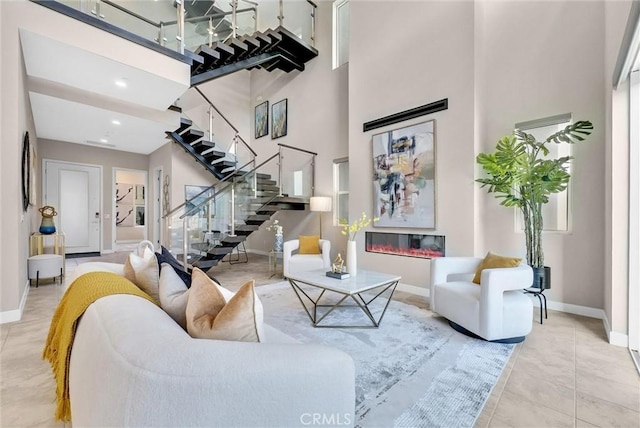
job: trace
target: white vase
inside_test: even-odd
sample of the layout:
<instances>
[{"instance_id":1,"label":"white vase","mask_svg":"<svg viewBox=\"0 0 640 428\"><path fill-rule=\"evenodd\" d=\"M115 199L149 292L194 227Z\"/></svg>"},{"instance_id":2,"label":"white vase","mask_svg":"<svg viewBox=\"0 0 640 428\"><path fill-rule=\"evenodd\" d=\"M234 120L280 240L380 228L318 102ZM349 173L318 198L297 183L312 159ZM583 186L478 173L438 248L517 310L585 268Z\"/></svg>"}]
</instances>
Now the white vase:
<instances>
[{"instance_id":1,"label":"white vase","mask_svg":"<svg viewBox=\"0 0 640 428\"><path fill-rule=\"evenodd\" d=\"M347 247L346 262L347 272L352 276L357 276L357 256L356 241L349 240L347 243Z\"/></svg>"}]
</instances>

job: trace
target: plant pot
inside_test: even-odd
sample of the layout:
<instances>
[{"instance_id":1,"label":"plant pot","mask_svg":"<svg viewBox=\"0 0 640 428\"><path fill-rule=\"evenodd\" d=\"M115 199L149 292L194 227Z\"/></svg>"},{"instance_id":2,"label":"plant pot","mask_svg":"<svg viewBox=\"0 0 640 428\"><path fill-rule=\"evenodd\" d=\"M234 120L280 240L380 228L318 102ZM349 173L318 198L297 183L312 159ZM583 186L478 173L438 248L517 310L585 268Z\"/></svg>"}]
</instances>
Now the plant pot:
<instances>
[{"instance_id":1,"label":"plant pot","mask_svg":"<svg viewBox=\"0 0 640 428\"><path fill-rule=\"evenodd\" d=\"M545 289L549 289L551 285L551 272L550 267L545 266L541 268L533 268L533 283L531 288Z\"/></svg>"}]
</instances>

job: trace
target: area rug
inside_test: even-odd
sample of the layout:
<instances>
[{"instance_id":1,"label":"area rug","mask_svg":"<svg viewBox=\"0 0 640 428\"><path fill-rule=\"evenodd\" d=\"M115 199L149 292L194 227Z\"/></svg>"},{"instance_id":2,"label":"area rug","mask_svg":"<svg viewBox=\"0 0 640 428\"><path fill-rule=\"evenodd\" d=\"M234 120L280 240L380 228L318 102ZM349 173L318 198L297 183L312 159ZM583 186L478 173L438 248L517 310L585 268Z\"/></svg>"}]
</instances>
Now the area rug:
<instances>
[{"instance_id":1,"label":"area rug","mask_svg":"<svg viewBox=\"0 0 640 428\"><path fill-rule=\"evenodd\" d=\"M339 328L314 328L291 287L286 281L256 288L264 307L265 322L303 343L318 343L339 348L352 356L356 369L356 427L469 427L473 426L512 352L515 345L496 344L470 338L455 331L441 318L426 310L394 300L390 302L379 329ZM358 307L335 310L325 319L340 325L366 322L366 317ZM380 305L373 310L380 311L384 308Z\"/></svg>"}]
</instances>

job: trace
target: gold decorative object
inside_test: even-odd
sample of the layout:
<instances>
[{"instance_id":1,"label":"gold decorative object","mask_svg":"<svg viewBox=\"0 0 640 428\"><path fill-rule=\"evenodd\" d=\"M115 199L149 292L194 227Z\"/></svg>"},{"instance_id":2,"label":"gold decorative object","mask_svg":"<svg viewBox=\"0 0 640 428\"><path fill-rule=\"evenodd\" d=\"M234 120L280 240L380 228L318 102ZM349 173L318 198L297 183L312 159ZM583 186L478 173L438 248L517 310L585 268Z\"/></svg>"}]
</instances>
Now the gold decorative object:
<instances>
[{"instance_id":1,"label":"gold decorative object","mask_svg":"<svg viewBox=\"0 0 640 428\"><path fill-rule=\"evenodd\" d=\"M340 273L343 272L344 264L344 262L342 258L340 253L338 253L338 254L334 261L332 265L332 272L336 273Z\"/></svg>"}]
</instances>

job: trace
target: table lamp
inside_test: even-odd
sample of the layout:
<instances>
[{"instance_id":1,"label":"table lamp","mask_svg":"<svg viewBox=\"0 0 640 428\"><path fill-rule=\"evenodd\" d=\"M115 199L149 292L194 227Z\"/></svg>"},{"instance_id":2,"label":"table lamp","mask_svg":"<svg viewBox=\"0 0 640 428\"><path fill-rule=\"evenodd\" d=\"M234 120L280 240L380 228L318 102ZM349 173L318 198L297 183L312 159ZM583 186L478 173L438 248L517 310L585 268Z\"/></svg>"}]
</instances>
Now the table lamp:
<instances>
[{"instance_id":1,"label":"table lamp","mask_svg":"<svg viewBox=\"0 0 640 428\"><path fill-rule=\"evenodd\" d=\"M332 198L324 196L314 196L310 198L310 210L313 212L320 212L320 238L322 238L322 212L331 212L332 208Z\"/></svg>"}]
</instances>

